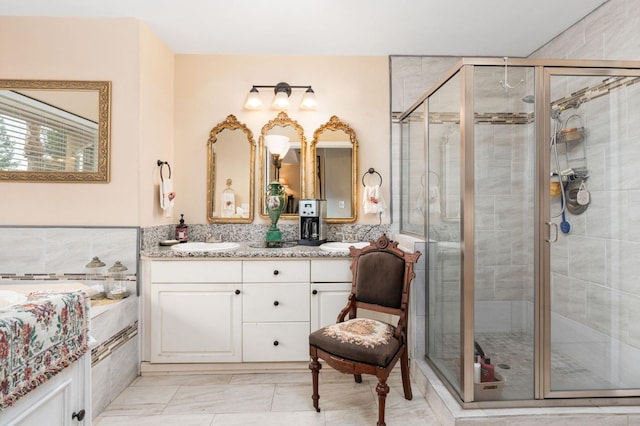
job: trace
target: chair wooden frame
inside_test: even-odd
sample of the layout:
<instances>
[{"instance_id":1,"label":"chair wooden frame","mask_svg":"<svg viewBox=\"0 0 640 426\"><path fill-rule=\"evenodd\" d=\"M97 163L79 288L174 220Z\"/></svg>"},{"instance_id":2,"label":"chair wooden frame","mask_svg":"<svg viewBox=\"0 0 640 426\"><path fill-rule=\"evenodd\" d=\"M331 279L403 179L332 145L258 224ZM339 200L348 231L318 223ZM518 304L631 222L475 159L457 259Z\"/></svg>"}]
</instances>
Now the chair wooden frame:
<instances>
[{"instance_id":1,"label":"chair wooden frame","mask_svg":"<svg viewBox=\"0 0 640 426\"><path fill-rule=\"evenodd\" d=\"M385 407L386 397L389 391L387 380L395 364L400 360L404 396L408 400L412 400L407 349L407 335L409 292L411 282L415 276L413 268L421 254L420 252L407 253L397 247L399 242L392 242L384 235L375 241L370 241L370 245L360 249L350 247L350 254L352 258L351 269L353 274L352 285L347 304L338 316L337 323L344 322L348 314L350 319L357 318L357 312L359 308L398 316L398 322L395 328L394 336L400 343L399 349L385 367L377 365L344 358L328 352L310 343L310 354L311 360L309 367L312 373L313 391L312 399L315 410L320 412L318 386L319 372L322 367L319 358L337 371L348 374L353 374L356 382L362 383L362 374L368 374L376 376L379 382L376 388L379 402L377 426L385 426ZM361 256L374 251L390 253L404 261L404 274L400 307L395 308L359 301L356 297L356 288L358 269L358 262Z\"/></svg>"}]
</instances>

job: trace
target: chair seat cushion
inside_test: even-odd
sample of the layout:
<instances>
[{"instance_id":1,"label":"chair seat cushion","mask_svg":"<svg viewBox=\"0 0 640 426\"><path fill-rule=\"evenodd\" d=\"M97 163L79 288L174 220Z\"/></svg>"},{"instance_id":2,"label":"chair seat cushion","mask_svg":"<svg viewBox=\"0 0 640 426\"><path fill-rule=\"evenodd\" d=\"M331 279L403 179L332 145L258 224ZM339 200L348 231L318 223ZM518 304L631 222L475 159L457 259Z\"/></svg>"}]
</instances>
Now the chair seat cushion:
<instances>
[{"instance_id":1,"label":"chair seat cushion","mask_svg":"<svg viewBox=\"0 0 640 426\"><path fill-rule=\"evenodd\" d=\"M395 327L376 320L361 318L356 318L347 321L330 325L311 333L309 339L311 345L337 356L354 361L366 363L382 367L386 367L400 348L400 343L394 336Z\"/></svg>"}]
</instances>

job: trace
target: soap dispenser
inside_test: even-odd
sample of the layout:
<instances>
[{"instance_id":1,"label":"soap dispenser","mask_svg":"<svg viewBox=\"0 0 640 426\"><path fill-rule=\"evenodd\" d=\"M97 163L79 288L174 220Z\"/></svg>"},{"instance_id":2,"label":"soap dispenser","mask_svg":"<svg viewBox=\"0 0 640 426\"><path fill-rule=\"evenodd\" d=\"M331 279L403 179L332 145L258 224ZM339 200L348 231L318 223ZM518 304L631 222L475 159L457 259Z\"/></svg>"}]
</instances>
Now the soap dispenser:
<instances>
[{"instance_id":1,"label":"soap dispenser","mask_svg":"<svg viewBox=\"0 0 640 426\"><path fill-rule=\"evenodd\" d=\"M175 239L181 243L187 242L188 240L188 227L185 223L184 220L184 214L181 214L181 217L179 223L176 227L175 235Z\"/></svg>"}]
</instances>

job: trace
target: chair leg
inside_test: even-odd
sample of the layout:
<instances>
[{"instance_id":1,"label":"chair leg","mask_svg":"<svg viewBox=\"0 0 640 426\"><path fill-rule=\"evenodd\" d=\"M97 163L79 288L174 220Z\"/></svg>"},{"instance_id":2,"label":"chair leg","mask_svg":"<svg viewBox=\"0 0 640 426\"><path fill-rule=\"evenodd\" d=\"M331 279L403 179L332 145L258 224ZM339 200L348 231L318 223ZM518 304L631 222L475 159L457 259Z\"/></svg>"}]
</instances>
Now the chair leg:
<instances>
[{"instance_id":1,"label":"chair leg","mask_svg":"<svg viewBox=\"0 0 640 426\"><path fill-rule=\"evenodd\" d=\"M385 409L386 397L389 391L389 387L386 383L386 378L379 378L379 382L376 388L378 395L379 404L378 408L379 414L378 419L377 426L386 426L385 420Z\"/></svg>"},{"instance_id":2,"label":"chair leg","mask_svg":"<svg viewBox=\"0 0 640 426\"><path fill-rule=\"evenodd\" d=\"M408 354L405 346L400 362L401 366L401 373L404 393L405 399L410 400L412 399L412 393L410 379L408 359Z\"/></svg>"},{"instance_id":3,"label":"chair leg","mask_svg":"<svg viewBox=\"0 0 640 426\"><path fill-rule=\"evenodd\" d=\"M313 405L317 412L320 412L319 403L319 391L318 386L319 372L322 366L318 361L318 356L312 356L312 360L309 365L310 370L311 369L312 373L313 395L312 394Z\"/></svg>"},{"instance_id":4,"label":"chair leg","mask_svg":"<svg viewBox=\"0 0 640 426\"><path fill-rule=\"evenodd\" d=\"M362 383L362 375L360 374L354 374L354 379L356 383Z\"/></svg>"}]
</instances>

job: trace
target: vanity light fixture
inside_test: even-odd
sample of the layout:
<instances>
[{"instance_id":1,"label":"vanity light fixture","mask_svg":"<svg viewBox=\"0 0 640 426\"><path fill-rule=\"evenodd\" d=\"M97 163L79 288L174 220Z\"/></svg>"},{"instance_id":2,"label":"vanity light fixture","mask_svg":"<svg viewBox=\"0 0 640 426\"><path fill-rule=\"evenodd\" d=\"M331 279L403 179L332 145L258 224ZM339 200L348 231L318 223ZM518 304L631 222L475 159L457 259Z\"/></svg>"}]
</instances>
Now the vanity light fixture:
<instances>
[{"instance_id":1,"label":"vanity light fixture","mask_svg":"<svg viewBox=\"0 0 640 426\"><path fill-rule=\"evenodd\" d=\"M290 85L285 82L281 82L276 85L253 85L247 96L244 106L246 110L260 110L263 106L262 100L260 98L258 88L273 88L275 96L272 104L272 108L278 110L284 110L288 108L289 104L289 98L293 89L306 89L301 102L300 109L305 110L315 110L317 107L317 103L313 89L310 85Z\"/></svg>"},{"instance_id":2,"label":"vanity light fixture","mask_svg":"<svg viewBox=\"0 0 640 426\"><path fill-rule=\"evenodd\" d=\"M290 146L289 138L285 136L272 134L273 135L265 135L264 140L267 148L272 157L272 163L275 167L275 182L278 183L279 177L279 170L282 164L282 160L285 156L289 150Z\"/></svg>"}]
</instances>

